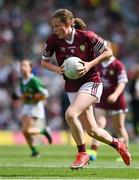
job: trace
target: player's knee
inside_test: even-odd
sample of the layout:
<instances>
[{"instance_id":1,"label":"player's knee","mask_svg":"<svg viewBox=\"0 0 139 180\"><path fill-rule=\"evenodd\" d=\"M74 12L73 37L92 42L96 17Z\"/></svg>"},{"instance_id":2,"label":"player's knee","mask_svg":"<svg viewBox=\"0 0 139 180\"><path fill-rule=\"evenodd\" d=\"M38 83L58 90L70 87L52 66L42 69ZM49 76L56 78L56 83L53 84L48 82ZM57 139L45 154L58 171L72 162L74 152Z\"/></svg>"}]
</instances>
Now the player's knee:
<instances>
[{"instance_id":1,"label":"player's knee","mask_svg":"<svg viewBox=\"0 0 139 180\"><path fill-rule=\"evenodd\" d=\"M68 108L65 114L65 118L68 123L74 122L73 121L77 116L75 112L74 112L72 108Z\"/></svg>"}]
</instances>

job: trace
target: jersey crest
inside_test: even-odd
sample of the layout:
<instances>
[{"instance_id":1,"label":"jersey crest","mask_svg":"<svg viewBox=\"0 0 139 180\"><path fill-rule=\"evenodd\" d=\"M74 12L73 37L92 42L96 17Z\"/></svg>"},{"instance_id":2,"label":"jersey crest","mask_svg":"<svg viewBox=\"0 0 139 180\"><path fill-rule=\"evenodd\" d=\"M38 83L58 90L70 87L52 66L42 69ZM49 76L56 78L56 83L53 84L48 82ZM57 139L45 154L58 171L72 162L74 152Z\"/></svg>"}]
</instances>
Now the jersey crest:
<instances>
[{"instance_id":1,"label":"jersey crest","mask_svg":"<svg viewBox=\"0 0 139 180\"><path fill-rule=\"evenodd\" d=\"M85 51L85 45L80 45L80 49L81 51Z\"/></svg>"}]
</instances>

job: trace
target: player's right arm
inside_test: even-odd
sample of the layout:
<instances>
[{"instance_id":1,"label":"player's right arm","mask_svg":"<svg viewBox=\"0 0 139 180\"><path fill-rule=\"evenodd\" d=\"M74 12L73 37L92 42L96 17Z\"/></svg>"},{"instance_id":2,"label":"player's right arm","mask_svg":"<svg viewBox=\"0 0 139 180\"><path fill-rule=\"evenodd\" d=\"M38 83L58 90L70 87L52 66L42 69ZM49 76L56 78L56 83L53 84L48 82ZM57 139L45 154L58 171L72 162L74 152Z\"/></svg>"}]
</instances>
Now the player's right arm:
<instances>
[{"instance_id":1,"label":"player's right arm","mask_svg":"<svg viewBox=\"0 0 139 180\"><path fill-rule=\"evenodd\" d=\"M50 63L49 61L48 63L49 59L45 60L47 59L43 60L45 59L42 59L41 64L42 67L54 72L61 74L63 74L63 72L61 68L62 67L59 67Z\"/></svg>"},{"instance_id":2,"label":"player's right arm","mask_svg":"<svg viewBox=\"0 0 139 180\"><path fill-rule=\"evenodd\" d=\"M41 65L42 67L54 72L61 74L63 73L62 68L57 66L58 65L55 65L51 63L50 64L50 60L56 49L55 44L56 43L53 35L51 35L47 40L45 44L44 51L43 55L42 56Z\"/></svg>"}]
</instances>

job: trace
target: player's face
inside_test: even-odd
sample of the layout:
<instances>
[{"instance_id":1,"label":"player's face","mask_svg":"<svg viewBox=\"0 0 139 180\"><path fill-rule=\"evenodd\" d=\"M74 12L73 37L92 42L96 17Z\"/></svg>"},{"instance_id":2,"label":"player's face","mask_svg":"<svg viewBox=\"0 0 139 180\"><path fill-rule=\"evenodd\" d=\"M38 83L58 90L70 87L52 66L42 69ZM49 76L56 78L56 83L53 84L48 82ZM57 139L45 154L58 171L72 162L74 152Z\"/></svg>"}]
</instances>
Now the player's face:
<instances>
[{"instance_id":1,"label":"player's face","mask_svg":"<svg viewBox=\"0 0 139 180\"><path fill-rule=\"evenodd\" d=\"M25 75L31 73L31 67L29 61L23 61L21 64L21 71L23 75Z\"/></svg>"},{"instance_id":2,"label":"player's face","mask_svg":"<svg viewBox=\"0 0 139 180\"><path fill-rule=\"evenodd\" d=\"M68 32L69 26L68 25L63 23L64 22L61 22L59 18L53 18L51 24L54 32L58 37L60 39L67 39L65 38L69 35L68 34L69 30Z\"/></svg>"}]
</instances>

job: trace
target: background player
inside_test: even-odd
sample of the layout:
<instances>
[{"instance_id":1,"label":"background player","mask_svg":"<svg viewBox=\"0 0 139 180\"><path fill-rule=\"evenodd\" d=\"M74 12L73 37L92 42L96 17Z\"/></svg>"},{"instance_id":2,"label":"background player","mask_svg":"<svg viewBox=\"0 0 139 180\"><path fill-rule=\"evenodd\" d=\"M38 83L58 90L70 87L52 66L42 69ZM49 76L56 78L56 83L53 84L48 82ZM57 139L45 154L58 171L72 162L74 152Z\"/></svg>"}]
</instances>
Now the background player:
<instances>
[{"instance_id":1,"label":"background player","mask_svg":"<svg viewBox=\"0 0 139 180\"><path fill-rule=\"evenodd\" d=\"M73 137L77 145L78 153L75 160L70 167L73 169L77 169L84 166L89 161L89 157L86 152L84 136L83 129L82 125L90 136L95 138L98 140L110 145L116 149L120 154L124 160L124 161L128 166L130 163L130 155L126 149L125 145L122 141L112 137L108 132L103 129L99 128L96 123L93 113L93 107L96 102L99 102L102 91L102 84L96 66L104 61L112 55L111 49L107 47L107 42L105 41L99 36L93 32L82 31L80 30L76 30L73 28L74 24L74 18L72 13L66 9L59 9L53 13L51 22L54 33L48 37L45 46L45 51L42 57L42 66L50 70L58 73L63 74L63 69L62 65L65 59L71 56L76 56L81 58L84 62L84 67L80 71L81 78L74 80L69 79L65 77L65 89L68 93L69 98L71 103L69 107L66 112L65 116ZM54 65L49 62L50 58L55 52L57 60L59 66ZM95 52L99 53L98 57L95 56Z\"/></svg>"},{"instance_id":2,"label":"background player","mask_svg":"<svg viewBox=\"0 0 139 180\"><path fill-rule=\"evenodd\" d=\"M138 143L139 130L138 125L139 127L139 65L136 65L134 77L131 80L129 89L130 91L129 90L131 97L131 108L133 117L133 121L134 135L136 136L135 139Z\"/></svg>"},{"instance_id":3,"label":"background player","mask_svg":"<svg viewBox=\"0 0 139 180\"><path fill-rule=\"evenodd\" d=\"M128 145L128 135L127 131L125 127L125 120L127 109L127 105L125 100L124 91L126 84L128 81L126 72L124 66L120 60L113 56L111 57L110 57L108 61L102 62L102 63L99 67L100 75L102 79L104 85L100 103L96 104L95 111L95 115L97 122L98 126L102 128L105 128L107 121L107 116L111 116L112 121L115 129L116 129L118 135L125 138L127 147ZM91 146L91 149L87 151L90 156L90 160L96 160L97 155L97 151L100 145L100 142L94 139ZM110 41L109 44L111 44Z\"/></svg>"},{"instance_id":4,"label":"background player","mask_svg":"<svg viewBox=\"0 0 139 180\"><path fill-rule=\"evenodd\" d=\"M32 69L31 61L27 59L24 59L21 63L21 69L22 77L20 81L20 88L21 94L20 99L22 100L23 104L22 110L21 111L22 131L27 142L32 152L31 156L34 157L38 156L39 154L34 144L34 141L32 135L36 135L40 134L45 135L48 139L49 143L52 143L52 139L50 131L50 128L48 127L45 128L45 117L44 104L43 100L45 100L48 96L48 92L41 80L37 77L35 76L31 73Z\"/></svg>"}]
</instances>

